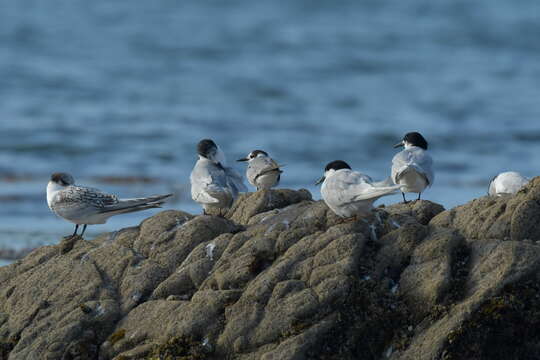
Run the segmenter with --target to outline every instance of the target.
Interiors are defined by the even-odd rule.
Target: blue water
[[[54,217],[47,208],[44,191],[50,172],[70,171],[79,182],[129,197],[174,190],[179,196],[167,207],[196,212],[201,211],[189,198],[189,173],[195,160],[194,148],[199,138],[210,137],[220,144],[231,161],[259,147],[286,165],[281,187],[309,189],[317,199],[321,196],[313,184],[328,161],[340,158],[375,178],[387,177],[395,143],[409,130],[421,131],[428,139],[437,170],[434,186],[424,196],[449,208],[485,194],[489,179],[499,171],[513,169],[531,177],[540,174],[540,3],[536,0],[502,1],[493,0],[457,1],[410,0],[405,2],[292,0],[288,1],[168,1],[0,0],[0,247],[24,248],[53,242],[72,231],[72,225]],[[117,216],[107,224],[88,228],[88,236],[135,224],[154,212]],[[387,203],[400,201],[399,195],[383,199]]]

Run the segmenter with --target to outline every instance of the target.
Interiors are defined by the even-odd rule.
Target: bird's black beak
[[[404,146],[404,141],[402,141],[398,143],[393,146],[395,148],[401,147]]]
[[[326,176],[322,176],[315,184],[316,185],[318,185],[322,183],[323,181],[324,183],[325,177]]]
[[[249,161],[248,160],[250,159],[246,158],[242,158],[237,160],[239,162]]]

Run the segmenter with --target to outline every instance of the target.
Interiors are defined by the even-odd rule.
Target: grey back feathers
[[[381,197],[393,194],[400,189],[401,185],[388,185],[384,182],[376,183],[368,176],[355,171],[351,170],[348,164],[342,161],[335,161],[328,164],[325,168],[324,182],[321,188],[321,194],[323,199],[330,209],[339,216],[343,217],[347,217],[364,214],[371,210],[374,201]]]
[[[268,156],[268,153],[262,150],[254,150],[245,158],[237,161],[248,161],[248,166],[246,172],[247,181],[258,190],[269,189],[278,184],[280,180],[282,171],[281,169],[282,165],[279,165],[275,160]]]
[[[240,192],[248,191],[243,182],[242,176],[233,169],[226,166],[226,160],[224,155],[217,145],[211,139],[205,139],[200,141],[197,147],[197,151],[199,158],[192,171],[190,176],[192,200],[202,205],[205,211],[211,208],[216,208],[221,209],[230,207]]]

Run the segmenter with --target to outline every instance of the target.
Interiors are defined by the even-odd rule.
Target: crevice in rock
[[[497,359],[538,359],[540,355],[540,331],[540,285],[536,276],[531,276],[516,283],[505,286],[500,294],[489,299],[482,304],[469,319],[464,322],[460,328],[450,334],[446,340],[446,344],[440,358],[445,360],[464,359],[476,359],[480,360]]]
[[[9,338],[4,340],[4,339],[0,340],[0,360],[7,360],[11,352],[15,347],[19,341],[19,337],[17,336],[13,336]]]
[[[470,268],[471,250],[464,240],[460,245],[453,249],[451,256],[451,280],[445,298],[440,302],[444,305],[448,305],[462,301],[466,294],[466,283],[469,276]]]

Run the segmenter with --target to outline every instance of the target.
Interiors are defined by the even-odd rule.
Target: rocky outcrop
[[[39,248],[14,264],[0,268],[0,359],[254,359],[536,359],[540,348],[540,297],[538,275],[540,264],[539,225],[540,179],[535,179],[516,196],[496,198],[485,197],[448,211],[427,200],[376,208],[370,216],[357,219],[338,219],[322,201],[313,201],[308,191],[272,190],[242,195],[224,217],[204,215],[195,216],[179,211],[163,211],[135,227],[103,235],[89,242],[77,237],[63,239],[58,245]]]
[[[465,205],[454,208],[439,215],[432,221],[432,225],[457,228],[469,239],[491,239],[496,238],[504,240],[511,240],[518,241],[526,239],[540,240],[540,226],[538,226],[538,217],[540,213],[540,177],[536,177],[514,196],[506,195],[499,197],[488,196],[473,200]]]

